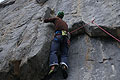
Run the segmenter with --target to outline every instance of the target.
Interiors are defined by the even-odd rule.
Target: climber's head
[[[57,17],[58,17],[62,19],[64,16],[64,12],[58,12]]]

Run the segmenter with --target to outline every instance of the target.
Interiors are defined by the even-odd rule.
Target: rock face
[[[120,45],[112,40],[110,39],[105,39],[97,38],[95,39],[91,38],[90,39],[88,35],[81,35],[75,38],[71,41],[72,46],[70,48],[69,61],[70,67],[69,72],[69,76],[68,80],[119,80],[120,78],[118,74],[120,74],[120,73],[119,64],[120,66],[119,60],[120,54],[119,56],[120,49]]]
[[[42,4],[43,4],[47,1],[49,0],[36,0],[37,3]]]
[[[45,18],[46,18],[51,16],[49,15],[51,11],[49,7],[47,5],[43,7],[42,5],[42,7],[34,1],[18,0],[19,1],[15,1],[15,3],[5,7],[0,11],[1,26],[0,27],[0,50],[1,55],[0,58],[0,76],[1,80],[13,80],[20,77],[21,80],[37,80],[43,77],[38,76],[34,76],[37,74],[38,75],[40,75],[45,74],[40,72],[44,72],[43,70],[47,69],[48,64],[45,62],[48,62],[48,59],[50,44],[52,37],[53,31],[49,26],[47,27],[48,24],[43,24],[42,19]],[[5,5],[9,4],[10,3],[5,3]],[[52,26],[54,25],[49,25]],[[22,76],[24,77],[21,77]]]
[[[92,22],[90,21],[94,18],[96,23],[101,26],[105,29],[109,31],[111,33],[115,35],[113,36],[117,36],[120,37],[119,33],[120,35],[120,10],[119,5],[120,7],[120,1],[118,0],[113,1],[111,0],[99,0],[101,1],[95,0],[81,0],[82,3],[81,8],[82,8],[81,11],[83,21],[85,21],[87,23]],[[91,25],[86,27],[87,32],[90,36],[108,36],[105,34],[100,34],[98,35],[98,33],[102,33],[102,29],[101,32],[95,25],[89,24]],[[89,27],[92,26],[92,28]]]
[[[95,21],[94,22],[112,34],[117,38],[120,39],[120,1],[118,0],[108,0],[99,0],[101,1],[95,0],[5,0],[4,2],[0,3],[0,80],[41,80],[47,72],[48,71],[49,53],[50,46],[51,42],[54,32],[54,25],[52,24],[46,23],[42,23],[45,18],[53,17],[59,11],[63,11],[65,12],[65,16],[62,20],[66,21],[69,26],[69,28],[70,32],[80,27],[80,26],[84,26],[84,27],[72,33],[70,50],[69,51],[69,76],[67,80],[119,80],[120,78],[119,73],[120,75],[120,58],[119,60],[120,54],[120,42],[118,42],[110,37],[106,34],[94,24],[91,23],[91,21],[94,17]],[[60,72],[59,72],[55,75],[58,77],[53,76],[52,80],[62,80],[60,76],[61,76]]]

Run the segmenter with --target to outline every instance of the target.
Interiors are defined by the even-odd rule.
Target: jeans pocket
[[[55,40],[60,41],[62,39],[62,35],[57,35],[56,37],[55,35]]]

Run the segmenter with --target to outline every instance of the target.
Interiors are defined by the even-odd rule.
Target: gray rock
[[[48,6],[44,6],[43,8],[34,2],[35,3],[31,2],[29,3],[31,4],[26,4],[30,2],[26,1],[28,2],[25,2],[26,6],[25,7],[21,7],[21,9],[16,11],[13,11],[13,9],[11,9],[12,5],[10,7],[10,11],[7,12],[3,10],[5,10],[8,8],[6,7],[0,12],[2,17],[1,22],[3,26],[0,27],[0,30],[2,30],[0,37],[0,45],[1,49],[0,54],[1,52],[0,61],[0,76],[1,80],[6,80],[10,79],[12,80],[20,78],[22,80],[37,80],[42,78],[41,76],[46,74],[45,71],[48,67],[48,60],[50,44],[52,37],[53,30],[50,28],[46,26],[49,24],[43,24],[41,20],[39,19],[40,17],[43,19],[49,17],[50,17],[50,14],[49,14],[51,10],[50,9]],[[14,5],[18,4],[18,2],[17,1]],[[54,25],[48,25],[52,27]],[[16,7],[18,7],[17,5]],[[4,16],[5,15],[7,16]],[[36,16],[37,15],[39,16]],[[47,14],[47,17],[46,16]],[[42,72],[44,73],[41,73]]]
[[[11,5],[15,3],[15,0],[10,0],[8,1],[4,1],[0,3],[0,8],[3,8],[7,6]]]
[[[94,16],[95,20],[95,23],[102,27],[109,32],[119,38],[120,36],[120,20],[119,16],[120,10],[119,5],[120,7],[120,1],[118,0],[113,1],[103,0],[99,1],[91,0],[37,0],[38,4],[35,0],[5,0],[0,6],[0,79],[3,80],[16,80],[14,79],[21,80],[41,80],[48,71],[48,67],[50,47],[51,41],[53,37],[54,31],[54,25],[52,24],[47,23],[43,23],[44,18],[54,17],[57,13],[59,11],[64,11],[65,15],[66,16],[62,19],[68,24],[70,33],[76,29],[80,30],[75,31],[71,35],[71,44],[69,52],[69,73],[68,71],[69,76],[67,80],[119,80],[120,68],[119,69],[120,63],[119,55],[120,49],[120,44],[106,34],[95,25],[91,23],[91,20]],[[62,76],[61,71],[57,71],[59,72],[54,76],[53,76],[52,80],[62,80]],[[84,26],[84,27],[80,29],[79,28],[82,26]],[[96,38],[91,38],[91,37],[95,37]]]
[[[43,4],[47,1],[49,0],[36,0],[37,3],[42,4]]]
[[[86,26],[86,32],[91,36],[109,36],[105,34],[103,34],[105,33],[94,24],[91,23],[92,19],[96,19],[95,20],[94,22],[109,32],[115,36],[116,36],[120,37],[120,36],[117,31],[118,30],[120,30],[120,17],[119,19],[120,10],[119,5],[120,7],[120,1],[118,0],[113,1],[111,0],[99,0],[101,1],[95,0],[81,0],[81,9],[82,19],[84,22],[88,24],[88,22],[90,26]]]
[[[88,38],[90,37],[86,35],[82,35],[77,37],[73,39],[72,38],[71,45],[69,52],[69,76],[67,80],[102,80],[100,79],[107,80],[119,80],[119,78],[120,78],[118,74],[119,74],[120,70],[118,66],[120,63],[116,60],[120,59],[118,58],[120,55],[119,56],[120,48],[115,44],[119,44],[118,45],[120,44],[113,41],[114,40],[106,39],[98,38],[92,39],[94,38]]]
[[[91,38],[87,35],[80,35],[77,37],[72,38],[71,43],[71,45],[69,51],[69,66],[68,73],[69,77],[65,80],[102,80],[100,79],[107,80],[119,80],[120,77],[119,76],[120,71],[119,66],[120,64],[118,60],[119,60],[120,54],[119,56],[120,48],[120,44],[109,39],[97,38]],[[62,76],[61,71],[58,71],[57,74],[54,75],[51,80],[64,80]]]

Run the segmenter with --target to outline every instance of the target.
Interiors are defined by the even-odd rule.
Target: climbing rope
[[[86,24],[70,32],[70,34],[71,34],[77,31],[85,26],[89,24],[90,23]]]
[[[120,42],[120,40],[114,36],[104,29],[94,22],[95,19],[90,22],[94,24],[97,26],[107,34],[119,42]]]
[[[120,40],[107,31],[94,22],[95,19],[93,20],[89,23],[82,26],[70,32],[71,35],[72,33],[77,31],[85,26],[90,24],[90,23],[94,24],[107,34],[117,41],[120,42]]]
[[[84,27],[82,26],[70,32],[71,35],[74,31],[75,32],[80,29]]]

